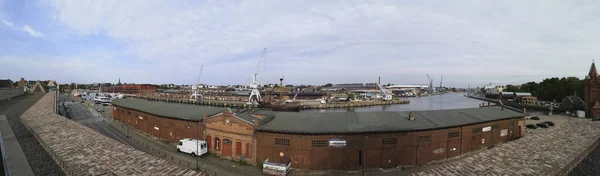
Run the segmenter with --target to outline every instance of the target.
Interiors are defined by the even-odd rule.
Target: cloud
[[[40,32],[36,31],[29,26],[27,25],[26,25],[21,29],[26,32],[33,37],[41,38],[45,37],[45,34],[44,34]]]
[[[595,33],[600,24],[595,1],[580,2],[546,1],[542,2],[498,1],[483,2],[477,1],[444,2],[364,1],[206,1],[85,1],[51,0],[49,4],[56,10],[56,19],[68,28],[69,32],[83,37],[100,35],[108,36],[125,44],[124,51],[149,64],[148,69],[168,70],[172,69],[182,73],[193,75],[200,64],[206,65],[204,74],[212,77],[205,80],[217,83],[247,83],[264,46],[270,48],[267,57],[267,72],[261,75],[267,80],[274,80],[281,75],[302,83],[374,82],[379,75],[394,83],[425,83],[425,73],[437,76],[443,74],[447,81],[456,84],[537,80],[551,76],[580,76],[586,73],[591,59],[596,53],[600,36]],[[164,81],[187,81],[183,78],[173,80],[174,73],[150,73]]]
[[[13,24],[10,22],[3,20],[1,20],[3,24],[7,25],[9,27],[13,27]]]
[[[3,20],[1,20],[1,22],[10,28],[15,30],[19,30],[25,32],[27,32],[30,36],[38,38],[44,38],[45,36],[45,34],[41,32],[37,31],[33,29],[28,25],[25,25],[21,28],[19,28],[15,27],[13,23],[9,21]]]

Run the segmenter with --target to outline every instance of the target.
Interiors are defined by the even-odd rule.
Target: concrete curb
[[[3,159],[7,159],[5,161],[7,175],[24,176],[34,176],[33,171],[28,162],[23,151],[22,150],[20,145],[7,120],[5,115],[0,115],[0,135],[1,139],[0,141],[0,145],[2,145],[3,153]]]

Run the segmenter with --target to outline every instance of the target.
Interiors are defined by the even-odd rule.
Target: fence
[[[110,125],[109,124],[110,128],[116,129],[117,131],[143,149],[143,151],[149,154],[159,157],[177,164],[181,166],[206,173],[208,175],[218,176],[219,175],[227,175],[223,173],[212,169],[210,169],[206,166],[202,166],[198,160],[198,166],[196,166],[196,161],[190,161],[186,159],[181,159],[187,156],[181,156],[180,153],[169,151],[164,151],[162,148],[154,146],[153,144],[148,144],[147,140],[153,140],[138,134],[136,130],[129,127],[125,127],[131,129],[121,129],[112,125],[115,123],[109,121]],[[194,159],[199,159],[198,157]]]
[[[582,152],[573,160],[555,174],[557,176],[565,176],[569,174],[583,159],[587,157],[587,155],[595,149],[600,143],[600,138],[598,139],[596,139],[596,140],[593,144],[589,146]]]

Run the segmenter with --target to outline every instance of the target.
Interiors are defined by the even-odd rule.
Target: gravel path
[[[569,174],[569,176],[586,176],[597,175],[600,171],[600,166],[599,168],[600,162],[600,145],[599,145],[582,160]]]
[[[45,93],[28,93],[30,94],[23,95],[8,101],[0,101],[0,114],[6,115],[8,121],[32,169],[35,175],[45,176],[49,175],[56,176],[60,176],[64,174],[60,167],[55,163],[50,156],[40,145],[36,139],[25,127],[20,120],[20,116],[43,96]]]

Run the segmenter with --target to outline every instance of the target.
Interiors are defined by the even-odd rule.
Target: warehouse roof
[[[159,101],[151,101],[142,99],[132,98],[127,98],[123,99],[114,100],[111,104],[118,106],[135,110],[141,111],[158,116],[170,118],[175,118],[184,120],[201,121],[205,113],[208,116],[214,115],[226,110],[223,108],[204,106],[175,103],[170,103]]]
[[[403,131],[413,131],[455,127],[492,121],[522,117],[522,113],[507,109],[502,110],[500,107],[485,107],[483,108],[455,109],[445,110],[414,111],[414,120],[408,120],[409,112],[309,112],[273,112],[271,117],[256,129],[260,131],[290,133],[323,134],[348,133],[380,132]]]

